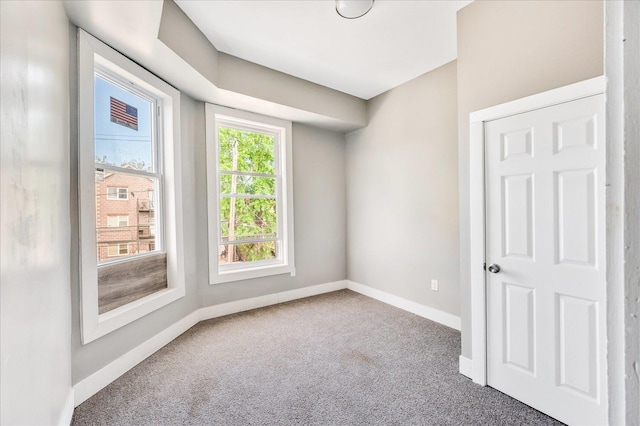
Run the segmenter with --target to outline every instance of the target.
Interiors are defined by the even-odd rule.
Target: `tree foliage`
[[[276,188],[276,181],[275,177],[241,175],[236,172],[275,175],[275,142],[273,136],[227,128],[220,128],[219,135],[220,187],[220,230],[224,241],[232,241],[275,237],[277,233]],[[228,245],[227,249],[235,250],[233,258],[242,261],[251,261],[271,259],[276,256],[276,242],[259,242]],[[250,197],[251,195],[268,196],[259,198]],[[249,197],[233,197],[237,195],[249,195]],[[229,253],[225,251],[221,257],[226,257]]]

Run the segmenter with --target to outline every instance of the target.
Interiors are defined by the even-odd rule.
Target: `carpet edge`
[[[454,329],[460,332],[461,326],[461,318],[452,314],[414,302],[392,294],[347,279],[347,287],[348,289],[380,301],[417,315],[430,320]]]

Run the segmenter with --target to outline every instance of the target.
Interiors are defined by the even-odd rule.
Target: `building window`
[[[286,121],[207,104],[207,157],[208,179],[210,279],[211,284],[285,273],[294,273],[291,143],[291,123]]]
[[[180,168],[180,95],[176,89],[80,29],[78,35],[79,132],[78,145],[78,182],[80,213],[80,236],[82,340],[85,344],[172,302],[185,295],[183,246],[182,242],[182,214]]]
[[[106,199],[111,200],[128,200],[128,188],[109,187],[108,186],[106,195]]]
[[[110,215],[112,216],[107,216],[107,227],[128,227],[129,225],[129,216],[127,215]]]
[[[124,243],[126,244],[110,244],[108,247],[108,256],[111,257],[128,255],[129,253],[129,248],[128,244]]]

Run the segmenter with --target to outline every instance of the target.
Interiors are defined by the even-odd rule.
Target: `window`
[[[110,244],[108,247],[108,256],[110,257],[128,255],[129,253],[129,248],[128,244]]]
[[[126,188],[108,187],[107,190],[106,198],[110,200],[127,200],[128,198],[128,189]]]
[[[294,274],[292,177],[291,152],[291,123],[285,121],[207,104],[207,149],[210,277],[211,284],[285,273]]]
[[[79,94],[78,117],[78,182],[80,217],[80,236],[82,341],[84,345],[185,295],[183,246],[182,242],[182,209],[180,169],[180,94],[176,89],[80,29],[78,35],[78,74]]]
[[[118,215],[114,216],[108,216],[107,219],[107,227],[128,227],[129,225],[129,216],[125,215]]]

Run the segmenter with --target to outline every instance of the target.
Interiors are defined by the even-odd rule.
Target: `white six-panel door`
[[[606,337],[605,262],[604,95],[597,95],[485,123],[486,199],[486,259],[494,273],[487,271],[487,376],[488,384],[564,422],[571,424],[606,424]]]

